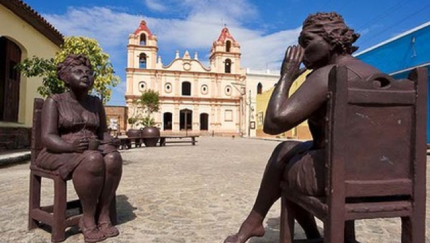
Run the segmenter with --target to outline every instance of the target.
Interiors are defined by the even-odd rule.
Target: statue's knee
[[[80,165],[81,169],[82,169],[91,174],[97,176],[103,175],[104,173],[105,168],[104,167],[103,156],[99,153],[91,153],[85,157],[84,161],[82,161]]]
[[[122,170],[122,159],[121,155],[117,152],[114,152],[107,154],[104,159],[107,172],[110,174],[116,175],[117,174],[121,174]]]
[[[282,147],[282,150],[286,151],[290,151],[291,150],[297,146],[301,145],[302,143],[303,145],[303,142],[297,141],[285,141],[281,143]]]
[[[277,145],[272,155],[273,159],[272,158],[272,162],[278,163],[284,161],[289,157],[294,154],[294,148],[295,148],[300,144],[303,142],[295,141],[285,141]]]

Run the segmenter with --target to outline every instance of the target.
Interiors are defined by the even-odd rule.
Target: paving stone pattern
[[[227,235],[235,232],[249,212],[254,201],[265,165],[273,149],[280,142],[253,139],[216,137],[200,137],[196,146],[186,144],[151,148],[135,148],[121,152],[124,160],[123,177],[117,192],[117,200],[120,236],[108,239],[104,242],[132,243],[136,242],[171,243],[211,243],[222,242]],[[39,228],[28,232],[27,226],[29,163],[0,168],[0,242],[28,242],[35,243],[50,242],[50,233]],[[362,220],[357,222],[357,238],[363,243],[400,243],[400,219],[379,219],[377,220]],[[280,206],[278,201],[272,208],[265,221],[266,235],[260,238],[251,238],[250,243],[270,243],[279,241],[279,224]],[[49,203],[52,199],[52,184],[47,180],[43,183],[42,194],[42,203]],[[83,237],[76,228],[72,228],[66,242],[83,242]],[[430,243],[430,218],[427,212],[426,242]],[[72,184],[68,183],[68,198],[76,198]],[[304,232],[296,225],[296,237],[304,237]]]

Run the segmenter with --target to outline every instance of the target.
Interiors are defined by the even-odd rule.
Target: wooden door
[[[18,120],[19,105],[20,77],[20,73],[15,70],[15,65],[21,61],[21,50],[18,45],[8,39],[2,36],[0,39],[0,106],[0,120],[11,122],[17,122]]]

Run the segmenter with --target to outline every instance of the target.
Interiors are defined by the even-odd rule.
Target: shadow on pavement
[[[136,214],[133,211],[137,209],[137,208],[132,206],[128,201],[128,197],[125,195],[118,195],[116,196],[117,204],[117,211],[118,223],[119,225],[127,222],[131,221],[136,218]]]
[[[267,220],[267,224],[265,228],[265,235],[262,237],[254,237],[249,240],[249,243],[268,243],[279,242],[280,232],[280,217],[275,217],[277,218],[270,218]],[[306,239],[305,233],[304,232],[300,225],[296,222],[294,232],[295,232],[294,237],[296,239]],[[321,233],[322,229],[318,227]]]
[[[116,196],[117,204],[117,209],[118,225],[131,221],[136,218],[136,215],[132,212],[138,208],[132,206],[128,201],[128,197],[124,195],[118,195]],[[78,226],[74,226],[69,228],[66,230],[66,239],[71,236],[76,234],[81,233],[81,232]],[[51,227],[48,226],[44,224],[41,224],[39,228],[46,231],[47,232],[51,233]],[[76,212],[73,212],[76,214],[77,210]]]

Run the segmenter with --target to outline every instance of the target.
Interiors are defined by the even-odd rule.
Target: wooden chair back
[[[326,195],[333,199],[334,195],[339,202],[345,202],[345,198],[352,198],[398,196],[414,197],[425,192],[426,135],[427,99],[427,71],[424,67],[416,69],[409,75],[408,79],[396,80],[385,74],[376,74],[365,80],[348,80],[346,67],[334,67],[329,76],[328,124],[326,130],[328,138],[326,161],[328,170]]]
[[[44,102],[44,100],[40,98],[35,98],[34,100],[33,115],[32,130],[31,143],[31,165],[35,165],[36,158],[43,147],[41,136],[42,116],[42,110]]]

